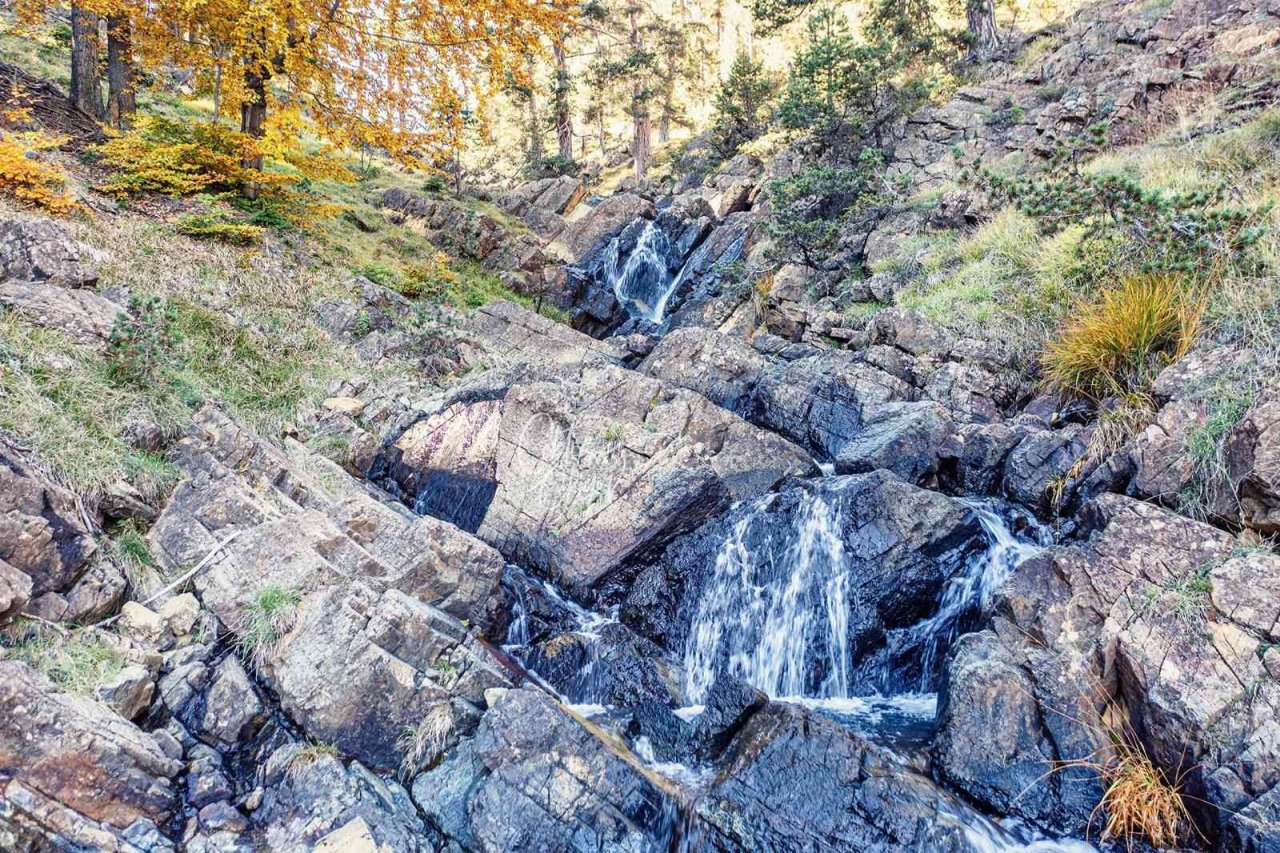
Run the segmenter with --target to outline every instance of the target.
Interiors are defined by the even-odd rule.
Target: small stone
[[[149,706],[155,692],[155,683],[148,668],[142,665],[134,664],[125,667],[111,680],[98,686],[96,690],[96,697],[127,720],[134,720]]]
[[[185,637],[190,634],[200,614],[200,607],[199,602],[191,593],[185,593],[169,599],[160,608],[159,615],[165,626],[175,638]]]
[[[164,754],[171,759],[176,760],[181,760],[183,756],[183,749],[182,745],[179,741],[171,732],[166,729],[159,729],[151,733],[152,737],[157,743]],[[175,721],[174,725],[178,725]]]
[[[321,838],[313,849],[315,853],[380,853],[382,848],[376,843],[364,818],[356,817],[338,829]]]
[[[245,811],[252,812],[256,810],[261,806],[265,792],[262,787],[256,787],[245,797],[242,803],[242,807]]]
[[[160,649],[167,648],[172,641],[172,636],[159,615],[143,605],[131,601],[125,603],[121,610],[120,628],[122,633],[143,644]]]
[[[365,410],[365,403],[357,398],[356,397],[333,397],[325,400],[322,404],[323,408],[328,411],[347,415],[354,418],[359,416]]]
[[[245,817],[229,803],[224,800],[212,803],[199,810],[199,822],[208,831],[219,831],[242,832],[248,828],[248,823]]]

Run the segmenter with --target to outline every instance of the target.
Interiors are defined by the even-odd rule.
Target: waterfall
[[[702,701],[714,681],[717,662],[727,658],[729,671],[773,696],[848,696],[849,668],[847,633],[849,581],[848,563],[837,524],[837,516],[822,495],[812,491],[803,497],[793,538],[778,564],[783,570],[766,577],[773,561],[762,567],[747,540],[758,514],[767,510],[773,496],[764,499],[734,525],[716,557],[713,578],[697,607],[684,657],[687,697],[692,702]],[[813,660],[820,658],[827,662],[825,679],[812,691],[806,682]],[[821,607],[810,606],[813,599],[819,600]]]
[[[617,300],[631,316],[645,319],[655,324],[663,323],[666,307],[672,293],[682,280],[683,270],[674,276],[670,267],[674,252],[670,239],[663,230],[651,220],[646,222],[636,244],[623,263],[620,257],[620,236],[614,238],[607,251],[604,267],[604,273]]]
[[[604,614],[588,610],[569,599],[550,581],[531,579],[517,567],[509,564],[506,573],[520,582],[506,584],[512,595],[512,612],[504,648],[515,655],[540,684],[566,704],[588,716],[600,711],[603,692],[598,671],[600,648],[600,632],[607,626],[618,622],[616,613]],[[530,612],[533,608],[526,592],[531,588],[535,588],[538,594],[546,598],[551,607],[569,615],[573,624],[567,631],[583,640],[584,659],[578,670],[557,689],[543,678],[530,658],[539,652],[529,644],[533,641]]]
[[[850,627],[851,606],[856,606],[858,578],[841,536],[845,521],[820,489],[803,493],[790,530],[768,541],[777,548],[752,549],[776,496],[766,496],[747,510],[730,529],[716,556],[712,576],[696,606],[684,652],[687,700],[702,702],[719,669],[724,669],[775,697],[839,700],[856,698]],[[923,661],[920,690],[927,690],[937,653],[946,651],[966,616],[984,607],[1017,564],[1048,542],[1037,528],[1037,542],[1015,538],[1004,517],[990,505],[965,500],[986,533],[989,548],[969,561],[944,587],[935,613],[889,639],[898,650],[915,647]]]
[[[1008,507],[1006,511],[1015,514],[1032,537],[1031,541],[1016,538],[1006,520],[990,502],[963,498],[957,500],[975,514],[988,540],[988,549],[967,566],[965,572],[946,583],[938,609],[934,615],[913,626],[899,642],[918,643],[924,650],[922,669],[923,677],[932,671],[939,651],[944,651],[956,637],[964,616],[975,611],[985,611],[992,597],[1020,563],[1051,543],[1051,533],[1027,513]]]

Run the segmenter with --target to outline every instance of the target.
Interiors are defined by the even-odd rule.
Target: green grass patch
[[[256,668],[262,668],[281,637],[292,627],[301,598],[300,592],[273,584],[259,588],[246,606],[239,621],[234,630],[237,636],[237,647]]]
[[[71,631],[66,633],[32,622],[20,620],[0,635],[0,645],[4,646],[8,657],[25,663],[42,673],[57,686],[66,692],[82,696],[91,696],[96,686],[116,676],[124,666],[124,660],[118,652],[103,643],[99,634],[94,631]]]

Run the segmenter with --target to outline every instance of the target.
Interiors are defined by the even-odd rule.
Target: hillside
[[[375,65],[389,40],[428,48],[429,27],[472,26],[462,7],[403,32],[327,34],[343,7],[314,23],[315,54],[292,32],[264,69],[260,102],[222,72],[233,35],[202,18],[175,44],[179,9],[93,8],[132,27],[137,108],[121,120],[118,83],[92,87],[118,110],[92,117],[68,92],[86,36],[60,8],[3,10],[0,163],[0,849],[20,851],[966,851],[1280,851],[1280,103],[1280,9],[1255,0],[1102,0],[1077,5],[721,4],[544,7],[478,32],[511,40],[487,53],[457,52],[457,80],[386,62],[381,85],[330,58],[345,51]],[[555,154],[561,108],[573,111],[573,158]]]

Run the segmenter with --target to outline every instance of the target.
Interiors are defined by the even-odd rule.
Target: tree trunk
[[[660,144],[664,144],[669,141],[672,121],[675,109],[674,104],[674,76],[666,82],[664,89],[664,95],[658,130],[658,139]]]
[[[999,34],[995,19],[995,7],[994,0],[966,0],[966,15],[970,41],[969,60],[985,60],[992,56],[999,45]]]
[[[131,118],[136,110],[136,98],[132,49],[132,33],[130,21],[124,17],[113,17],[108,19],[107,27],[108,31],[107,53],[108,59],[108,120],[111,126],[118,130],[127,130],[131,122]]]
[[[101,91],[98,66],[101,47],[99,31],[99,17],[73,4],[71,8],[72,42],[70,100],[76,108],[98,120],[105,119],[105,112]]]
[[[646,97],[644,81],[637,76],[632,85],[632,105],[633,129],[632,154],[637,181],[643,181],[646,177],[650,156],[650,146],[651,124]],[[634,53],[638,54],[643,51],[643,39],[638,22],[638,9],[633,5],[629,11],[631,35],[631,43]]]
[[[569,96],[569,87],[570,81],[565,50],[562,44],[558,43],[552,47],[556,66],[556,75],[554,92],[555,100],[555,115],[558,155],[566,161],[573,161],[573,132]]]
[[[256,70],[249,68],[245,72],[245,86],[249,96],[241,105],[241,132],[256,140],[264,138],[267,113],[266,86],[266,76]],[[243,166],[248,169],[261,170],[263,166],[263,155],[259,152],[244,158]],[[258,186],[251,181],[243,188],[243,194],[250,199],[256,199],[258,195]]]

